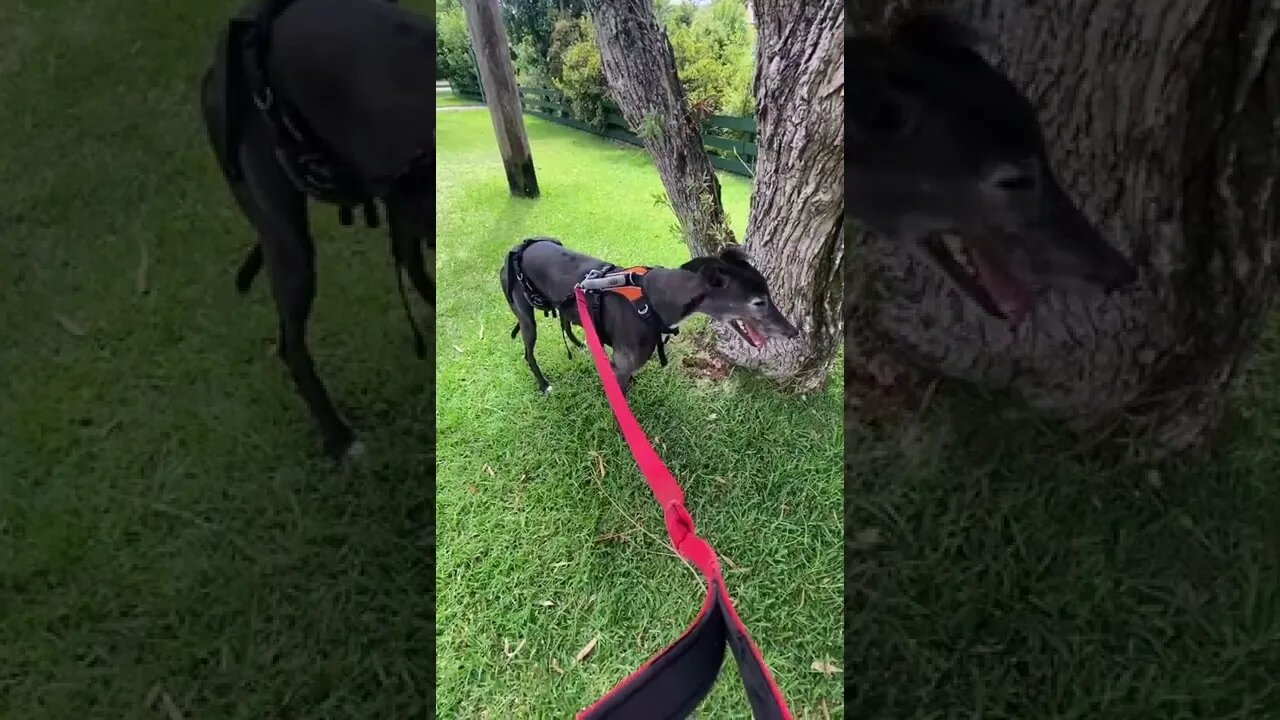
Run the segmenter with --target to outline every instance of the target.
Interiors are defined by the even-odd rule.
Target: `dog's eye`
[[[753,307],[758,308],[763,308],[766,304],[766,300],[762,298],[752,298],[749,304]]]

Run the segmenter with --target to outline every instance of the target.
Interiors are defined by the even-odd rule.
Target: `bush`
[[[552,45],[548,57],[548,75],[555,89],[562,94],[573,118],[598,128],[605,126],[607,112],[604,103],[609,94],[599,51],[590,22],[585,18],[570,19],[562,18],[556,22],[552,35]]]
[[[437,24],[436,45],[437,76],[448,80],[455,89],[460,85],[480,86],[469,53],[469,39],[465,16],[457,0],[441,0],[437,7],[436,20]]]
[[[746,116],[754,114],[755,100],[752,85],[754,77],[755,30],[746,21],[746,0],[713,0],[707,7],[672,3],[668,0],[654,0],[654,9],[671,42],[679,76],[690,104],[701,112]],[[608,113],[604,106],[609,94],[592,25],[586,17],[561,11],[552,22],[545,56],[539,49],[539,42],[531,31],[520,38],[514,47],[518,82],[525,86],[551,87],[562,94],[570,116],[582,122],[602,128]],[[726,132],[721,135],[741,139],[742,133]],[[465,23],[462,28],[465,44]]]
[[[747,22],[745,0],[714,0],[709,6],[690,11],[690,6],[676,6],[664,19],[675,57],[678,75],[691,105],[703,107],[714,113],[729,115],[752,115],[754,110],[753,82],[755,31]]]
[[[550,84],[547,76],[546,63],[531,37],[524,37],[513,48],[515,72],[518,84],[523,87],[546,87]]]

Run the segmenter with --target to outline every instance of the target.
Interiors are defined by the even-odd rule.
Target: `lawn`
[[[436,103],[437,107],[479,107],[484,105],[481,101],[463,97],[447,91],[443,92],[437,91],[436,96]]]
[[[556,390],[541,397],[523,358],[523,346],[508,335],[514,321],[498,285],[498,271],[510,247],[533,233],[557,236],[571,247],[623,264],[677,265],[688,258],[669,209],[654,202],[662,186],[647,154],[529,116],[525,118],[542,195],[538,200],[511,199],[486,110],[437,113],[438,331],[438,699],[441,718],[570,717],[680,634],[694,617],[704,593],[699,578],[668,549],[662,519],[616,428],[588,355],[567,356],[551,319],[540,320],[539,362]],[[681,362],[694,351],[692,327],[672,342],[668,368],[653,363],[638,374],[629,397],[633,410],[682,484],[700,531],[726,559],[729,589],[798,718],[843,717],[841,680],[810,669],[815,660],[838,663],[841,652],[842,484],[841,388],[838,377],[826,392],[805,398],[783,395],[768,384],[744,375],[713,383],[693,376]],[[699,718],[743,718],[750,712],[731,660]],[[738,234],[746,223],[750,187],[745,179],[723,176],[725,207]],[[576,663],[577,651],[598,636],[595,653]]]
[[[363,431],[372,455],[368,472],[340,475],[319,458],[319,439],[285,371],[272,355],[276,324],[265,282],[242,298],[233,289],[233,274],[251,239],[208,151],[194,99],[218,29],[239,0],[188,0],[181,2],[23,0],[0,3],[0,324],[5,340],[0,346],[0,717],[27,720],[173,717],[147,705],[166,695],[186,718],[424,718],[432,705],[433,612],[433,367],[415,358],[395,290],[385,233],[338,227],[333,211],[314,213],[321,277],[310,337],[318,365],[336,399]]]

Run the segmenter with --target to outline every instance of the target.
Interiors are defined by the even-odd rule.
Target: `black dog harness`
[[[589,312],[603,344],[610,344],[611,340],[606,326],[603,321],[603,299],[607,293],[613,293],[627,299],[636,313],[658,334],[657,353],[661,366],[665,367],[668,363],[665,353],[665,345],[671,336],[678,334],[678,328],[666,325],[653,309],[643,288],[643,278],[652,268],[648,266],[636,266],[625,268],[608,265],[606,267],[590,270],[579,284],[585,292]],[[701,297],[694,300],[690,305],[696,305]]]
[[[678,328],[666,325],[658,316],[648,299],[643,287],[643,278],[652,268],[648,266],[637,266],[622,268],[607,263],[589,271],[580,283],[586,293],[591,318],[603,343],[610,346],[611,337],[604,322],[603,300],[607,292],[626,298],[639,316],[655,330],[658,336],[657,353],[661,366],[666,366],[668,362],[664,346],[671,336],[678,334]],[[555,317],[566,307],[574,304],[573,293],[557,302],[547,297],[522,270],[522,255],[529,246],[538,242],[550,242],[561,245],[557,239],[544,237],[526,238],[521,244],[509,252],[506,267],[508,292],[514,292],[518,284],[531,306],[544,312],[545,316]],[[697,297],[690,305],[695,306],[703,298]],[[512,330],[512,338],[518,331],[518,325]]]
[[[270,129],[277,161],[292,183],[303,193],[339,206],[339,220],[344,226],[353,224],[353,206],[362,205],[365,224],[372,229],[380,225],[374,194],[346,161],[308,126],[301,114],[274,91],[268,76],[272,24],[297,0],[267,0],[253,16],[232,18],[228,36],[228,109],[229,152],[232,176],[237,180],[241,175],[238,148],[243,139],[243,98],[247,96]],[[430,155],[429,149],[418,153],[397,177],[429,171]]]

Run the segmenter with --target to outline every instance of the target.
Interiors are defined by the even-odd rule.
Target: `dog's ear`
[[[746,254],[739,245],[727,245],[721,251],[719,255],[720,259],[728,263],[749,266],[750,264],[749,259]]]
[[[682,269],[697,273],[711,288],[722,289],[728,286],[729,278],[723,267],[723,261],[716,257],[697,257],[683,264]]]
[[[910,83],[902,66],[906,65],[906,60],[900,52],[878,38],[853,38],[846,42],[846,58],[852,68],[846,88],[847,108],[846,134],[854,139],[876,140],[880,141],[906,136],[913,130],[919,116],[920,104],[910,89]]]
[[[987,40],[973,27],[953,15],[937,10],[918,10],[901,14],[894,22],[889,38],[892,44],[922,52],[943,50],[952,51],[973,51]]]

